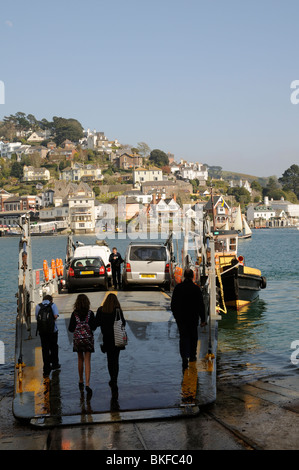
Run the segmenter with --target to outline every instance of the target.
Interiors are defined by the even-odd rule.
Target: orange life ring
[[[56,268],[55,261],[56,260],[52,259],[51,263],[52,275],[53,280],[56,276]]]
[[[183,271],[181,267],[177,266],[176,267],[174,273],[175,282],[178,284],[182,282]]]
[[[63,264],[62,259],[59,259],[60,269],[60,276],[63,276]]]
[[[48,280],[49,282],[49,271],[48,264],[46,260],[44,260],[43,263],[43,270],[46,283]]]

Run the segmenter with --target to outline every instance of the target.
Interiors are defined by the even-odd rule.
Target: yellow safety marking
[[[251,267],[244,266],[243,271],[244,274],[251,274],[259,276],[261,276],[261,271],[255,268],[251,268]]]
[[[250,304],[251,303],[250,301],[234,300],[232,301],[227,301],[226,303],[227,307],[234,307],[238,309]]]
[[[38,346],[35,350],[35,365],[30,367],[26,367],[23,372],[23,384],[22,391],[18,391],[17,393],[28,392],[34,392],[35,414],[46,414],[50,412],[49,391],[50,393],[50,383],[49,379],[43,379],[43,369],[42,348]]]
[[[197,367],[197,362],[195,361],[193,362],[189,362],[189,367],[184,371],[184,375],[183,379],[181,392],[182,400],[182,404],[189,404],[194,403],[196,399],[197,387],[198,372]]]
[[[161,292],[168,300],[172,298],[167,294],[165,292]]]
[[[182,383],[181,390],[182,404],[190,404],[195,402],[196,398],[197,391],[198,371],[198,360],[193,362],[189,362],[189,368],[185,369]],[[200,346],[200,339],[197,345],[197,356],[199,356]]]

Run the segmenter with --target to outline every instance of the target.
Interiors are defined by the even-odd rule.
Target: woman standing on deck
[[[119,354],[121,349],[125,349],[125,347],[116,347],[114,340],[114,331],[113,327],[116,315],[116,310],[119,309],[120,317],[124,326],[126,324],[120,304],[116,295],[111,292],[107,297],[103,305],[97,310],[96,319],[96,325],[101,327],[102,335],[103,333],[103,344],[101,347],[103,353],[107,353],[107,361],[110,378],[109,385],[111,388],[112,394],[112,398],[117,399],[118,397],[118,392],[117,381],[119,370]]]
[[[79,388],[82,392],[84,388],[83,377],[84,367],[85,365],[85,374],[87,398],[91,398],[92,394],[92,389],[90,388],[91,358],[91,353],[94,352],[94,338],[93,331],[97,328],[94,314],[90,309],[90,302],[88,298],[85,294],[79,294],[74,305],[74,310],[71,317],[69,327],[70,332],[74,333],[73,342],[73,351],[78,353],[78,358]]]

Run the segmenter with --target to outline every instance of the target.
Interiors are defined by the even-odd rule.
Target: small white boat
[[[251,238],[252,234],[252,232],[247,222],[245,217],[241,212],[240,206],[239,204],[236,217],[233,224],[234,230],[237,230],[239,233],[238,238],[243,239],[247,238]]]

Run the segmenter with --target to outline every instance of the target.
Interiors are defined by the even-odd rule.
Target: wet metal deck
[[[208,351],[209,327],[199,328],[198,361],[190,364],[188,368],[183,374],[179,352],[179,339],[177,327],[170,309],[170,298],[166,293],[156,290],[137,290],[126,292],[116,292],[127,320],[128,346],[120,353],[119,392],[118,403],[112,402],[106,358],[99,348],[102,340],[100,329],[95,331],[95,352],[92,356],[91,369],[91,386],[93,394],[90,400],[80,393],[78,386],[77,354],[72,351],[72,334],[68,332],[69,321],[77,294],[64,294],[55,296],[54,300],[58,307],[60,314],[58,325],[59,360],[62,370],[52,372],[49,379],[43,379],[42,370],[42,356],[39,336],[35,336],[36,326],[35,319],[32,319],[32,339],[26,339],[28,335],[23,325],[23,379],[21,385],[18,379],[16,369],[15,390],[13,404],[13,411],[16,418],[28,420],[32,425],[44,427],[48,426],[84,424],[166,418],[197,415],[201,406],[214,402],[216,398],[216,359],[208,363],[205,357]],[[84,292],[90,297],[91,308],[95,313],[108,292]],[[212,320],[212,351],[216,357],[217,339],[217,322]]]

